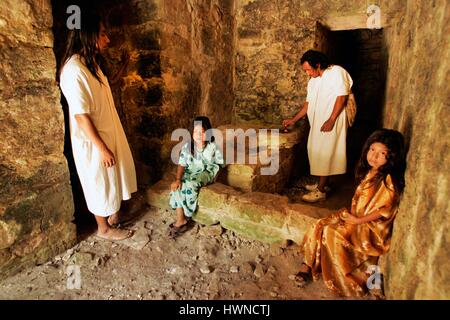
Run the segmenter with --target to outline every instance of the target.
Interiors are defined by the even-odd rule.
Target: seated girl
[[[203,116],[199,116],[194,119],[191,132],[191,142],[184,145],[181,150],[177,169],[176,180],[171,184],[170,203],[171,208],[176,210],[176,222],[171,224],[170,223],[169,234],[174,239],[188,229],[190,219],[197,209],[198,195],[200,188],[214,181],[219,171],[219,167],[224,164],[223,156],[218,146],[214,143],[214,139],[208,130],[212,128],[209,118]]]
[[[305,235],[302,246],[304,261],[297,276],[298,281],[307,281],[311,275],[317,281],[321,272],[325,284],[329,289],[341,295],[350,296],[364,296],[368,291],[367,285],[369,265],[376,265],[379,257],[388,251],[389,247],[393,222],[396,215],[400,196],[404,187],[405,156],[403,136],[397,131],[386,129],[382,129],[373,133],[366,142],[360,159],[356,169],[356,179],[359,184],[353,197],[350,211],[344,208],[326,218],[320,219]]]

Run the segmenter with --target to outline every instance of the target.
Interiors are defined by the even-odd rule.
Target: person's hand
[[[351,224],[358,224],[360,223],[359,218],[347,212],[343,212],[341,215],[341,219],[345,221],[346,223]]]
[[[293,119],[285,119],[286,120],[283,120],[282,124],[285,128],[286,127],[293,125],[295,122],[294,123]]]
[[[171,185],[171,191],[175,191],[179,189],[181,186],[181,181],[179,180],[174,181]]]
[[[350,213],[348,209],[344,207],[345,208],[342,208],[337,211],[337,215],[339,218],[339,219],[344,221],[348,216]]]
[[[332,119],[327,119],[329,120],[325,121],[321,128],[321,132],[328,132],[332,130],[334,126],[334,124],[335,120],[334,122]]]
[[[115,157],[113,153],[106,147],[104,147],[101,151],[102,162],[104,166],[104,167],[108,168],[114,166],[116,163]]]

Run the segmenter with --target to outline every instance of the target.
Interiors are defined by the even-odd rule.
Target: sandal
[[[130,224],[133,219],[131,218],[121,218],[118,223],[111,223],[109,218],[109,216],[107,221],[110,227],[116,229],[122,229],[128,225]]]
[[[295,279],[294,279],[298,287],[304,287],[311,279],[311,273],[310,271],[306,272],[304,271],[300,271],[295,275]],[[309,270],[309,268],[306,264],[302,264],[302,267],[307,266]]]
[[[122,224],[120,220],[120,217],[119,220],[117,223],[112,223],[111,221],[111,217],[115,216],[113,215],[115,214],[109,216],[108,215],[107,222],[111,228],[120,229],[122,228]]]
[[[178,227],[173,224],[175,223],[171,223],[169,226],[169,235],[172,239],[176,239],[177,237],[181,235],[187,231],[191,228],[191,220],[189,220],[183,225]]]

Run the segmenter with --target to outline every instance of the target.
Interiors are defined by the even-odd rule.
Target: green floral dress
[[[188,142],[181,150],[178,164],[186,168],[185,169],[181,182],[181,188],[175,191],[171,191],[169,203],[172,209],[183,208],[185,216],[190,217],[194,214],[197,208],[198,194],[200,188],[214,181],[220,167],[223,167],[224,163],[223,157],[221,152],[215,143],[210,142],[201,150],[196,149],[195,157],[191,154]]]

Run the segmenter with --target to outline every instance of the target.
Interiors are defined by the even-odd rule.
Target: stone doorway
[[[74,222],[76,226],[78,237],[87,232],[94,232],[96,225],[94,217],[88,210],[79,178],[76,169],[74,161],[70,137],[69,114],[67,102],[62,93],[60,101],[64,116],[64,155],[66,159],[70,175],[70,181],[74,203]],[[52,29],[54,40],[53,50],[56,58],[56,68],[55,72],[57,81],[59,81],[59,72],[64,54],[68,30],[67,31],[66,22],[69,16],[67,12],[68,7],[73,4],[78,5],[83,3],[83,1],[77,1],[76,2],[51,0],[53,23]]]
[[[162,119],[161,111],[163,104],[163,84],[161,68],[161,44],[159,25],[154,22],[158,8],[153,1],[117,0],[99,0],[94,3],[84,0],[51,0],[53,20],[54,50],[58,71],[64,53],[68,30],[66,24],[68,17],[72,15],[67,12],[69,6],[76,5],[82,10],[91,10],[99,13],[107,30],[110,43],[105,56],[104,66],[114,98],[115,105],[132,151],[137,172],[138,182],[140,189],[160,178],[164,169],[164,162],[161,157],[162,142],[161,137],[174,125]],[[88,210],[73,159],[69,132],[68,115],[68,106],[63,95],[61,95],[61,103],[65,119],[65,133],[64,154],[67,160],[69,169],[75,209],[74,214],[74,222],[77,227],[77,234],[81,239],[95,231],[96,225],[94,217]],[[116,82],[112,80],[124,61],[122,55],[125,51],[128,55],[129,63]],[[128,202],[122,202],[121,210],[127,211]]]
[[[382,126],[383,107],[385,103],[386,79],[388,59],[387,51],[383,29],[331,30],[317,22],[316,42],[315,46],[329,57],[331,62],[343,66],[350,74],[354,83],[352,87],[358,106],[355,124],[349,128],[347,146],[348,172],[353,172],[360,155],[364,142],[372,132]]]
[[[171,141],[171,133],[178,128],[188,128],[194,116],[200,114],[208,115],[215,126],[231,122],[233,99],[233,49],[233,8],[232,3],[218,5],[216,1],[189,4],[182,0],[159,2],[151,0],[100,0],[95,2],[83,0],[52,0],[51,5],[53,20],[54,50],[58,69],[64,49],[67,28],[66,23],[69,16],[66,9],[71,5],[79,5],[80,9],[87,8],[101,13],[111,42],[105,56],[108,67],[106,71],[109,79],[121,68],[123,51],[127,51],[130,57],[129,63],[117,84],[110,84],[117,110],[129,142],[136,168],[139,190],[144,190],[162,178],[164,173],[171,164],[170,156],[172,147],[176,142]],[[89,226],[95,226],[92,216],[87,210],[72,158],[68,125],[66,120],[65,154],[69,164],[75,207],[75,223],[86,221]],[[67,116],[67,108],[62,97],[63,109]]]

